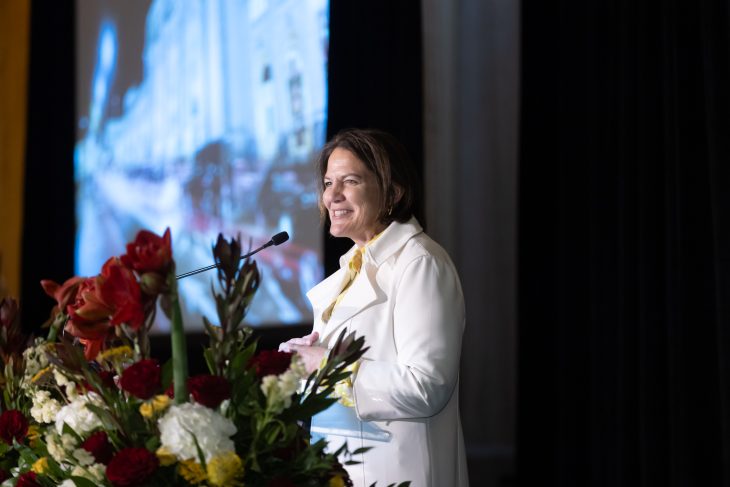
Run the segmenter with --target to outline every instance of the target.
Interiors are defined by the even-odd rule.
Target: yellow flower
[[[341,475],[337,474],[330,478],[328,486],[331,487],[345,487],[345,484],[343,479]]]
[[[30,469],[37,474],[45,474],[48,469],[48,457],[42,457],[35,461]]]
[[[40,426],[36,424],[31,424],[33,425],[29,425],[28,429],[27,436],[30,442],[34,442],[37,441],[40,437],[42,433]]]
[[[163,446],[157,449],[155,453],[159,461],[161,466],[169,466],[174,464],[177,460],[176,456],[170,452]]]
[[[141,415],[146,418],[150,419],[154,416],[166,410],[170,404],[171,401],[168,395],[163,394],[156,396],[149,401],[145,402],[141,404],[139,410]]]
[[[225,452],[214,457],[207,463],[207,471],[209,483],[214,486],[243,486],[242,478],[244,471],[243,462],[235,452]]]
[[[178,469],[179,474],[188,482],[192,484],[199,484],[206,480],[206,472],[200,464],[191,459],[180,462]]]
[[[154,413],[153,407],[151,403],[150,402],[146,402],[142,404],[141,404],[139,408],[139,411],[142,416],[147,419],[151,419],[153,417]]]
[[[115,363],[127,361],[133,359],[133,351],[131,347],[125,345],[106,350],[99,353],[97,357],[98,361],[105,361]]]

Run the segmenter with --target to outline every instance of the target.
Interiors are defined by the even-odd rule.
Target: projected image
[[[262,283],[246,321],[253,325],[304,323],[311,321],[311,311],[304,293],[322,278],[322,247],[313,159],[325,141],[328,4],[327,0],[160,0],[150,1],[78,0],[77,5],[77,105],[78,124],[75,165],[77,219],[76,274],[95,275],[108,257],[124,253],[124,247],[142,227],[160,233],[170,227],[178,274],[212,264],[211,248],[219,232],[228,237],[240,234],[245,248],[257,248],[281,230],[290,233],[290,242],[263,251],[255,257],[262,272]],[[202,329],[202,314],[215,322],[216,314],[210,290],[215,270],[179,280],[186,329]],[[155,331],[165,332],[170,324],[160,320]]]

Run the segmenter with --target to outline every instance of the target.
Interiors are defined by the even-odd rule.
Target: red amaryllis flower
[[[148,272],[152,272],[165,274],[172,260],[172,255],[170,229],[168,228],[161,237],[149,231],[145,230],[140,231],[133,242],[127,244],[127,254],[120,257],[124,265],[135,270],[141,274]]]
[[[67,280],[61,285],[51,280],[42,280],[41,285],[47,295],[56,300],[57,305],[54,309],[54,313],[60,311],[65,311],[68,304],[74,302],[78,289],[85,278],[76,276]]]
[[[108,439],[107,433],[103,431],[97,431],[90,436],[82,443],[81,447],[93,455],[96,461],[105,465],[109,464],[114,452],[111,444]]]
[[[0,416],[0,437],[6,444],[13,445],[13,439],[21,443],[26,436],[28,429],[28,422],[24,415],[19,410],[5,410]]]
[[[261,378],[270,375],[279,375],[287,370],[291,361],[292,353],[286,352],[264,350],[258,353],[249,363],[249,368],[254,368],[258,377]]]
[[[197,375],[188,379],[188,388],[195,401],[205,406],[213,409],[219,406],[222,401],[231,397],[231,384],[224,378],[219,376],[209,375]]]
[[[119,451],[111,460],[107,466],[106,471],[106,475],[110,482],[116,487],[130,487],[142,484],[148,478],[155,472],[159,465],[159,462],[156,456],[145,448],[126,448]]]
[[[141,326],[144,320],[144,314],[140,287],[133,273],[116,258],[110,258],[103,266],[101,275],[98,279],[102,300],[112,308],[111,324],[116,325],[126,323],[136,330]]]
[[[37,482],[36,477],[37,477],[36,473],[32,471],[29,471],[19,476],[15,487],[41,487],[41,485]]]
[[[80,339],[85,349],[85,357],[89,360],[94,359],[101,349],[106,339],[112,331],[108,316],[114,311],[102,300],[98,291],[96,278],[86,278],[81,281],[73,301],[66,305],[66,310],[70,317],[65,326],[66,332]]]
[[[161,387],[161,370],[159,365],[154,359],[146,359],[135,363],[125,369],[122,373],[120,381],[120,387],[125,391],[141,399],[150,399]]]

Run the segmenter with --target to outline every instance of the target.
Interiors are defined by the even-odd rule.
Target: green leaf
[[[203,353],[206,364],[211,375],[217,373],[215,360],[214,355],[212,348],[206,348]]]

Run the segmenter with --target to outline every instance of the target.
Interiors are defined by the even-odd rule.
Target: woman
[[[312,431],[326,432],[330,447],[337,448],[346,440],[350,451],[363,447],[373,447],[358,459],[361,463],[347,467],[355,486],[385,485],[410,479],[412,487],[468,486],[464,447],[458,408],[458,373],[462,334],[465,320],[462,290],[455,267],[446,252],[425,234],[413,214],[416,184],[414,172],[404,149],[393,137],[381,131],[352,129],[341,132],[326,144],[318,160],[320,179],[320,210],[330,219],[330,232],[333,236],[350,238],[355,244],[340,260],[341,268],[307,293],[314,310],[313,334],[281,344],[280,349],[299,353],[310,371],[316,369],[343,328],[364,337],[368,350],[359,363],[349,389],[341,399],[343,412],[334,418],[312,418]],[[345,425],[349,413],[355,425]]]

